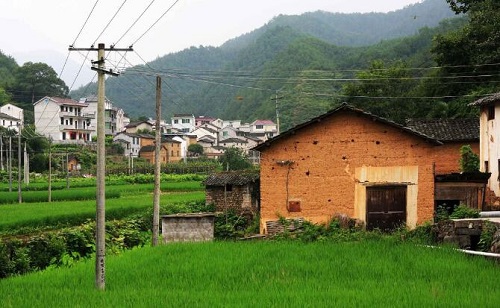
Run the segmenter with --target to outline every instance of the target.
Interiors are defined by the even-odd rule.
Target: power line
[[[124,0],[123,2],[117,10],[113,16],[101,32],[96,39],[95,39],[93,44],[95,45],[96,43],[109,26],[114,19],[118,14],[120,12],[124,5],[128,0]]]
[[[147,11],[150,7],[156,0],[152,0],[142,13],[139,16],[131,25],[125,32],[116,42],[117,45],[123,38],[142,17]]]
[[[90,12],[87,17],[84,23],[80,29],[77,35],[73,41],[72,45],[75,45],[77,40],[82,32],[87,23],[91,16],[99,0],[96,0],[96,1]],[[69,58],[70,52],[69,50],[68,53],[62,68],[59,74],[59,78],[61,78],[63,72],[67,64]],[[78,77],[75,77],[75,81],[76,79]]]
[[[141,35],[140,35],[138,39],[137,39],[131,44],[132,46],[134,45],[146,35],[161,19],[180,1],[181,0],[176,0],[159,18]]]

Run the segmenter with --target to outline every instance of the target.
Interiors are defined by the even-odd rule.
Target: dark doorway
[[[461,201],[459,200],[436,200],[435,203],[435,219],[439,221],[439,216],[444,216],[446,217],[452,214],[455,209],[460,205]]]
[[[406,202],[407,186],[374,186],[366,188],[367,204],[367,210],[366,214],[367,230],[378,229],[384,231],[390,231],[401,226],[406,224]]]

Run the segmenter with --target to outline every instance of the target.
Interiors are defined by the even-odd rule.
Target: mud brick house
[[[239,214],[247,216],[251,218],[259,212],[259,174],[256,172],[230,171],[211,174],[204,182],[206,189],[206,204],[214,204],[217,211],[234,210]]]
[[[439,119],[411,120],[407,122],[407,127],[441,141],[443,145],[436,148],[436,160],[437,162],[435,172],[435,203],[436,207],[445,207],[450,214],[455,207],[461,204],[466,204],[470,207],[482,210],[485,202],[486,195],[486,184],[490,175],[486,173],[463,174],[457,172],[457,165],[460,160],[460,148],[464,145],[469,145],[475,154],[479,154],[480,118],[464,118],[462,119]]]
[[[334,215],[343,214],[364,221],[368,229],[376,228],[387,229],[404,224],[411,228],[433,219],[435,207],[435,180],[436,170],[447,172],[459,172],[458,154],[448,149],[445,143],[437,139],[412,129],[344,104],[341,106],[329,112],[297,126],[259,145],[253,149],[261,152],[260,187],[260,198],[261,233],[266,233],[266,224],[277,220],[281,217],[292,219],[302,218],[317,223],[327,223]],[[457,153],[461,145],[457,142],[455,146]],[[449,152],[453,152],[453,157],[447,157]]]

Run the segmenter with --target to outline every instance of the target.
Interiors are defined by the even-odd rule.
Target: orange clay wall
[[[442,174],[457,173],[461,172],[460,167],[460,148],[464,145],[470,145],[474,153],[479,154],[479,141],[475,142],[453,143],[447,143],[441,146],[435,147],[434,159],[436,163],[435,168],[436,174]]]
[[[355,175],[356,168],[367,166],[377,167],[412,166],[418,166],[417,225],[433,219],[434,203],[434,152],[437,145],[395,127],[376,121],[369,117],[349,111],[342,111],[280,140],[276,140],[272,145],[261,150],[261,232],[265,233],[266,221],[279,219],[279,217],[292,218],[300,217],[316,223],[324,223],[330,220],[333,215],[342,213],[354,217],[355,185],[358,180]],[[297,200],[300,204],[300,212],[290,212],[287,200]],[[287,166],[287,161],[294,162]]]

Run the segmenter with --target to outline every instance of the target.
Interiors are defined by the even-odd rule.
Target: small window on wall
[[[226,184],[225,188],[227,192],[228,191],[229,192],[233,190],[233,186],[230,184]]]
[[[495,119],[495,105],[489,105],[487,108],[487,114],[488,120],[492,120]]]
[[[485,161],[484,164],[484,172],[487,172],[485,173],[489,172],[489,165],[488,161]]]

